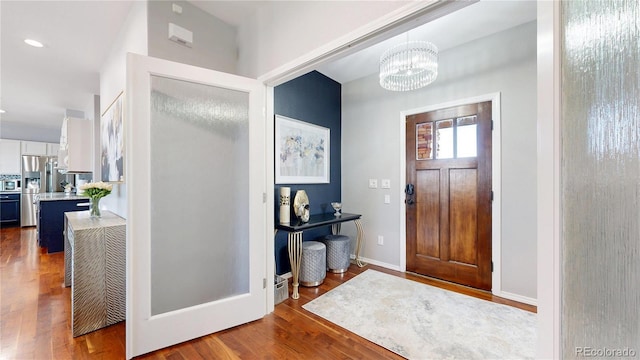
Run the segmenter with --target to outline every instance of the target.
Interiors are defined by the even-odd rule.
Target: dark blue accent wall
[[[335,201],[341,201],[341,84],[316,71],[314,71],[283,84],[274,88],[274,106],[275,114],[329,128],[330,132],[330,184],[275,184],[275,222],[279,218],[279,187],[284,186],[291,187],[291,203],[298,189],[304,189],[308,196],[310,204],[310,214],[316,214],[334,211],[329,204]],[[283,274],[291,271],[287,249],[287,233],[280,231],[277,235],[275,241],[276,273]],[[319,238],[330,233],[330,229],[328,227],[305,231],[302,238],[306,241]],[[292,213],[292,218],[296,217]]]

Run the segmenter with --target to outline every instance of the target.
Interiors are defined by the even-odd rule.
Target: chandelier
[[[380,85],[387,90],[396,91],[408,91],[418,89],[428,85],[436,79],[438,72],[438,50],[436,46],[430,42],[420,41],[407,41],[407,42],[393,47],[387,50],[380,58],[380,69],[379,73]]]

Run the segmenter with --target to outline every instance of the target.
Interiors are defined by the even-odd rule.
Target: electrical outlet
[[[390,201],[390,196],[389,194],[385,194],[384,197],[384,203],[386,204],[390,204],[391,200]]]
[[[369,179],[369,188],[370,188],[374,189],[378,187],[378,183],[377,179]]]
[[[384,240],[382,235],[378,235],[377,245],[378,243],[378,245],[382,245],[384,244]]]
[[[390,189],[391,185],[390,184],[390,179],[382,179],[381,182],[381,188],[386,189]]]

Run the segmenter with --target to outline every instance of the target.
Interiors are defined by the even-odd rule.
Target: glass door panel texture
[[[568,359],[590,357],[599,358],[638,358],[640,352],[640,226],[640,93],[640,1],[598,1],[561,1],[562,47],[561,155],[561,185],[562,247],[560,263],[561,283],[561,358]]]
[[[219,300],[249,292],[250,283],[249,262],[249,127],[249,93],[157,76],[151,76],[150,179],[151,206],[150,210],[151,254],[151,314],[155,315]]]

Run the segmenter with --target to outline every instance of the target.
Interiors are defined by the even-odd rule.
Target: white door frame
[[[560,296],[562,287],[560,274],[561,236],[560,175],[560,132],[561,78],[560,74],[561,60],[560,44],[561,40],[560,1],[537,1],[537,97],[538,101],[537,166],[537,251],[538,345],[537,358],[561,358],[560,334],[560,319],[561,313]]]
[[[559,269],[560,243],[559,168],[560,158],[559,143],[560,95],[560,40],[561,26],[559,18],[560,2],[537,0],[537,19],[538,129],[537,140],[538,146],[537,159],[538,207],[537,299],[538,305],[538,347],[537,358],[560,358],[560,273]],[[364,48],[383,38],[399,34],[420,24],[416,19],[423,15],[427,18],[444,8],[430,8],[435,1],[424,2],[414,2],[363,27],[259,77],[267,86],[267,119],[273,119],[273,87],[313,70],[318,64]],[[274,186],[267,186],[267,233],[272,235],[274,226]],[[267,120],[267,161],[273,163],[273,140],[268,137],[273,135],[273,123]],[[273,184],[273,166],[267,168],[267,184]],[[449,2],[448,6],[460,6],[463,2]],[[267,261],[273,269],[274,260],[272,256]],[[270,242],[273,248],[273,239],[267,236]],[[269,306],[268,311],[273,311],[273,306]]]
[[[398,198],[405,199],[404,184],[406,184],[406,116],[458,106],[488,101],[492,101],[492,110],[493,130],[491,135],[492,139],[492,188],[494,195],[492,206],[492,260],[494,264],[494,270],[492,274],[492,294],[499,296],[529,303],[531,299],[513,298],[512,294],[505,294],[501,290],[501,208],[501,117],[500,92],[461,99],[446,102],[403,111],[400,114],[399,124],[400,148],[400,184]],[[400,213],[400,271],[406,271],[406,205]]]

